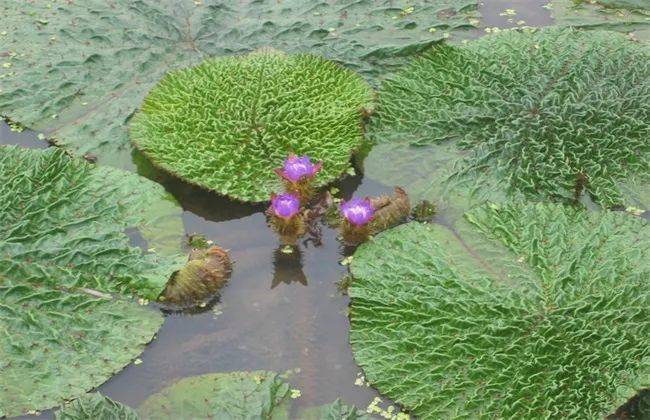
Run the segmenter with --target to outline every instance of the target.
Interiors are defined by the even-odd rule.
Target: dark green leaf
[[[0,112],[52,138],[80,155],[91,152],[112,165],[130,165],[130,148],[125,125],[150,88],[169,70],[195,64],[210,56],[220,56],[250,51],[267,46],[290,52],[311,52],[338,61],[372,78],[443,39],[445,32],[475,26],[477,0],[417,0],[412,2],[388,0],[335,0],[326,2],[318,0],[248,0],[244,1],[194,0],[96,0],[50,2],[40,1],[4,0],[0,8],[0,19],[4,35],[0,35],[1,50],[16,52],[8,69],[0,68]],[[47,25],[38,24],[37,19],[49,21]]]
[[[60,150],[31,150],[0,146],[0,379],[0,415],[15,416],[34,410],[46,409],[78,396],[98,386],[133,360],[150,340],[163,322],[161,314],[113,294],[134,293],[147,298],[156,298],[174,270],[181,267],[185,259],[179,251],[183,231],[179,208],[159,186],[138,176],[113,169],[96,167],[82,160],[72,159]],[[157,254],[131,246],[127,233],[140,238],[143,246],[158,247]]]
[[[369,131],[376,141],[385,145],[370,153],[365,162],[366,175],[388,184],[403,183],[417,198],[446,199],[466,209],[469,203],[490,199],[496,202],[505,196],[564,201],[587,197],[605,207],[624,205],[648,208],[650,199],[650,46],[629,41],[623,35],[599,31],[584,32],[565,29],[547,29],[540,31],[509,31],[496,36],[489,36],[462,47],[442,45],[418,59],[383,86],[376,116],[372,119]]]
[[[613,412],[639,390],[650,385],[650,226],[643,219],[615,212],[590,213],[559,205],[486,204],[467,213],[464,219],[451,226],[412,223],[389,230],[359,248],[350,267],[355,278],[350,288],[351,341],[356,359],[373,385],[423,419],[458,418],[600,418]]]

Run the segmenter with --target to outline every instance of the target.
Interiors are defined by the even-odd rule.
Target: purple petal
[[[285,219],[289,219],[299,213],[301,205],[300,200],[297,195],[291,194],[280,194],[282,195],[273,196],[272,199],[272,204],[271,204],[273,212],[276,216]]]
[[[285,161],[283,167],[283,175],[288,179],[295,182],[299,181],[304,178],[311,178],[320,170],[321,164],[314,165],[307,155],[299,157],[295,155],[290,155]]]
[[[363,226],[372,220],[374,213],[374,209],[370,201],[367,199],[354,198],[347,202],[344,202],[341,206],[341,212],[347,221],[356,226]]]

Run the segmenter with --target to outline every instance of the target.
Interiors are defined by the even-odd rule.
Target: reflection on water
[[[215,222],[239,218],[253,214],[263,210],[263,206],[256,206],[231,200],[212,193],[198,186],[186,183],[164,171],[156,168],[151,163],[142,153],[134,149],[132,153],[132,157],[138,174],[160,184],[177,199],[185,211],[202,216]]]
[[[299,246],[294,247],[280,246],[273,252],[273,264],[274,268],[273,279],[271,285],[271,289],[273,289],[282,283],[289,285],[296,282],[306,286],[308,285],[307,278],[303,270],[302,253]]]

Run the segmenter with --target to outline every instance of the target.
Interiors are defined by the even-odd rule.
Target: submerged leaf
[[[63,407],[62,409],[56,412],[56,420],[139,420],[137,413],[129,407],[113,400],[98,393],[92,393],[84,395]]]
[[[315,0],[253,0],[237,1],[204,0],[199,4],[191,0],[92,0],[59,2],[3,0],[0,10],[0,21],[7,30],[1,33],[3,49],[21,52],[12,61],[11,77],[0,78],[0,113],[39,131],[80,155],[91,152],[102,162],[130,166],[130,148],[125,125],[150,88],[169,70],[195,64],[207,57],[247,52],[267,46],[291,52],[308,52],[325,56],[373,78],[441,40],[443,31],[429,32],[431,27],[449,30],[473,27],[477,0],[413,0],[408,5],[414,9],[407,15],[402,14],[402,7],[393,0],[335,0],[326,2]],[[39,25],[35,19],[47,20],[48,25]]]
[[[362,111],[373,107],[373,90],[358,75],[331,62],[312,55],[286,55],[278,51],[266,49],[245,56],[210,59],[198,66],[170,73],[147,96],[141,110],[133,119],[130,131],[133,142],[156,165],[189,182],[243,201],[267,201],[271,193],[279,191],[281,186],[274,169],[280,167],[289,154],[308,155],[314,160],[323,162],[323,168],[316,177],[315,184],[320,185],[333,181],[348,169],[351,154],[363,144]]]
[[[0,146],[0,379],[0,415],[15,416],[34,410],[47,409],[98,386],[135,359],[163,322],[161,314],[119,296],[134,293],[146,298],[156,298],[173,271],[181,267],[180,245],[183,231],[179,209],[159,185],[135,175],[112,169],[96,167],[56,149],[42,151]],[[128,233],[138,232],[140,240],[161,249],[155,254],[145,254],[143,250],[131,246]]]
[[[646,0],[604,0],[575,2],[575,0],[551,0],[551,15],[557,24],[561,25],[587,29],[597,29],[610,30],[634,34],[633,39],[638,39],[650,43],[650,3]]]
[[[372,118],[369,132],[379,145],[365,160],[365,175],[389,184],[401,184],[414,198],[443,199],[466,210],[471,203],[488,199],[499,201],[507,197],[523,197],[531,199],[573,201],[580,175],[585,174],[584,196],[605,207],[627,204],[648,209],[650,198],[650,46],[632,42],[620,34],[598,31],[584,32],[566,29],[547,29],[531,33],[511,31],[481,39],[462,47],[443,45],[435,48],[386,83],[381,91],[377,114]]]
[[[254,419],[270,419],[277,420],[288,419],[289,385],[282,381],[276,373],[261,371],[254,372],[239,372],[207,374],[183,379],[148,398],[137,410],[143,419],[163,420],[216,418],[225,420]]]
[[[650,231],[647,221],[619,212],[590,213],[559,205],[486,204],[469,212],[453,226],[412,223],[389,230],[359,248],[350,268],[355,279],[349,287],[352,347],[368,381],[380,391],[413,411],[419,418],[600,418],[613,412],[639,390],[650,385]]]
[[[302,411],[298,417],[302,420],[370,420],[370,417],[354,406],[348,406],[342,403],[341,399],[337,399],[333,403],[307,409]]]

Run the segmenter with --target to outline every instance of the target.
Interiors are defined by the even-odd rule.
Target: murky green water
[[[153,393],[183,377],[210,372],[265,369],[283,372],[292,369],[301,369],[290,377],[290,382],[303,393],[296,406],[308,406],[328,403],[340,397],[347,403],[364,408],[379,394],[370,387],[355,385],[359,369],[354,361],[348,341],[349,322],[347,316],[348,298],[338,290],[337,283],[347,272],[347,268],[339,264],[345,252],[336,238],[337,233],[323,226],[322,244],[302,243],[298,254],[288,255],[281,253],[277,238],[267,227],[263,207],[237,203],[181,182],[152,168],[142,156],[134,152],[133,161],[138,173],[161,183],[183,206],[183,220],[186,234],[198,232],[230,251],[235,264],[232,277],[214,306],[194,314],[167,314],[166,321],[155,339],[141,356],[143,363],[129,366],[98,389],[105,395],[135,407]],[[552,23],[547,10],[542,7],[547,0],[485,0],[481,5],[481,28],[466,34],[471,37],[480,36],[486,27],[544,26]],[[345,177],[337,186],[345,197],[389,193],[393,188],[356,175]],[[6,124],[0,124],[0,144],[16,144],[26,147],[47,147],[33,132],[14,133]],[[500,15],[506,9],[515,9],[516,16]],[[44,412],[39,418],[52,418],[52,412]]]

